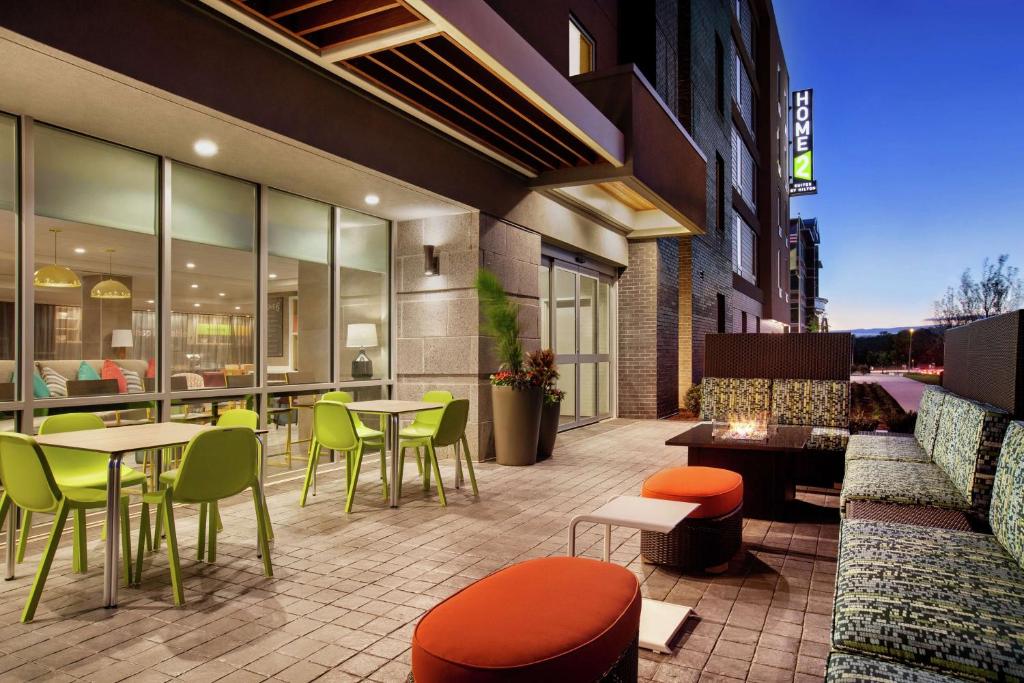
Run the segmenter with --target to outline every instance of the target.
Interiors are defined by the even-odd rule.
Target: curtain
[[[35,352],[34,359],[39,360],[80,359],[82,352],[80,325],[81,325],[81,308],[77,306],[69,306],[45,304],[36,304],[34,319]]]
[[[0,359],[9,360],[14,359],[17,326],[14,302],[0,302]],[[0,382],[6,382],[7,378],[0,378]]]
[[[255,362],[253,317],[245,316],[171,313],[172,372],[206,370],[219,370],[230,364],[251,364]]]
[[[133,346],[131,358],[148,360],[156,357],[157,348],[156,329],[156,311],[132,310],[132,332]]]

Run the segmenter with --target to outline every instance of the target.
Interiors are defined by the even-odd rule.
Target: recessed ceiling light
[[[372,194],[367,194],[364,198],[364,202],[369,205],[374,206],[379,204],[380,200],[379,196],[371,193]]]
[[[223,297],[227,296],[225,292],[220,292],[219,291],[218,296]]]
[[[275,279],[277,278],[277,274],[275,273],[270,273],[269,276],[270,279]]]
[[[186,268],[192,269],[196,267],[196,264],[193,262],[188,262],[184,265],[186,265]]]
[[[199,285],[197,283],[193,283],[189,286],[194,289],[198,289]]]
[[[200,307],[202,305],[199,303],[195,303],[192,305],[196,308]]]
[[[78,254],[82,254],[86,253],[86,249],[82,247],[78,247],[74,248],[74,253]]]
[[[240,306],[236,306],[235,305],[234,310],[240,310],[241,307]]]
[[[193,146],[194,151],[199,155],[203,157],[211,157],[217,154],[219,148],[217,144],[211,140],[203,138],[196,141]]]
[[[147,304],[153,304],[156,302],[153,300],[147,300]]]

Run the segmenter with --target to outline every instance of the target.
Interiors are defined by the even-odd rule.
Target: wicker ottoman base
[[[669,565],[686,570],[701,570],[722,565],[728,562],[740,548],[742,540],[742,504],[729,513],[717,518],[706,518],[686,519],[673,532],[666,534],[641,530],[641,553],[645,560],[652,563]]]

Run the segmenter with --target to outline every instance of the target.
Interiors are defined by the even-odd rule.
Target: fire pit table
[[[765,519],[780,519],[784,517],[787,502],[795,499],[796,461],[803,453],[812,458],[815,452],[804,449],[811,434],[811,427],[786,425],[770,426],[765,433],[752,433],[749,438],[737,438],[733,432],[706,421],[666,441],[667,445],[684,446],[688,448],[688,464],[728,469],[740,474],[744,481],[744,516]]]

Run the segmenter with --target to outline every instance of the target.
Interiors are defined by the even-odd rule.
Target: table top
[[[73,448],[83,450],[106,453],[124,453],[185,444],[200,432],[210,429],[210,425],[176,422],[160,422],[103,429],[87,430],[36,436],[36,442],[42,446]],[[255,430],[257,434],[267,433],[266,429]]]
[[[681,502],[634,496],[618,496],[592,512],[577,516],[574,520],[616,525],[647,531],[666,533],[673,531],[680,523],[701,506],[696,503]]]
[[[390,400],[370,400],[368,401],[355,401],[347,404],[347,409],[356,412],[383,414],[402,414],[443,408],[445,404],[433,402]]]
[[[665,445],[757,451],[802,451],[811,434],[812,428],[808,426],[788,425],[770,426],[767,439],[733,439],[715,438],[713,434],[713,423],[703,422],[684,432],[667,440]]]

